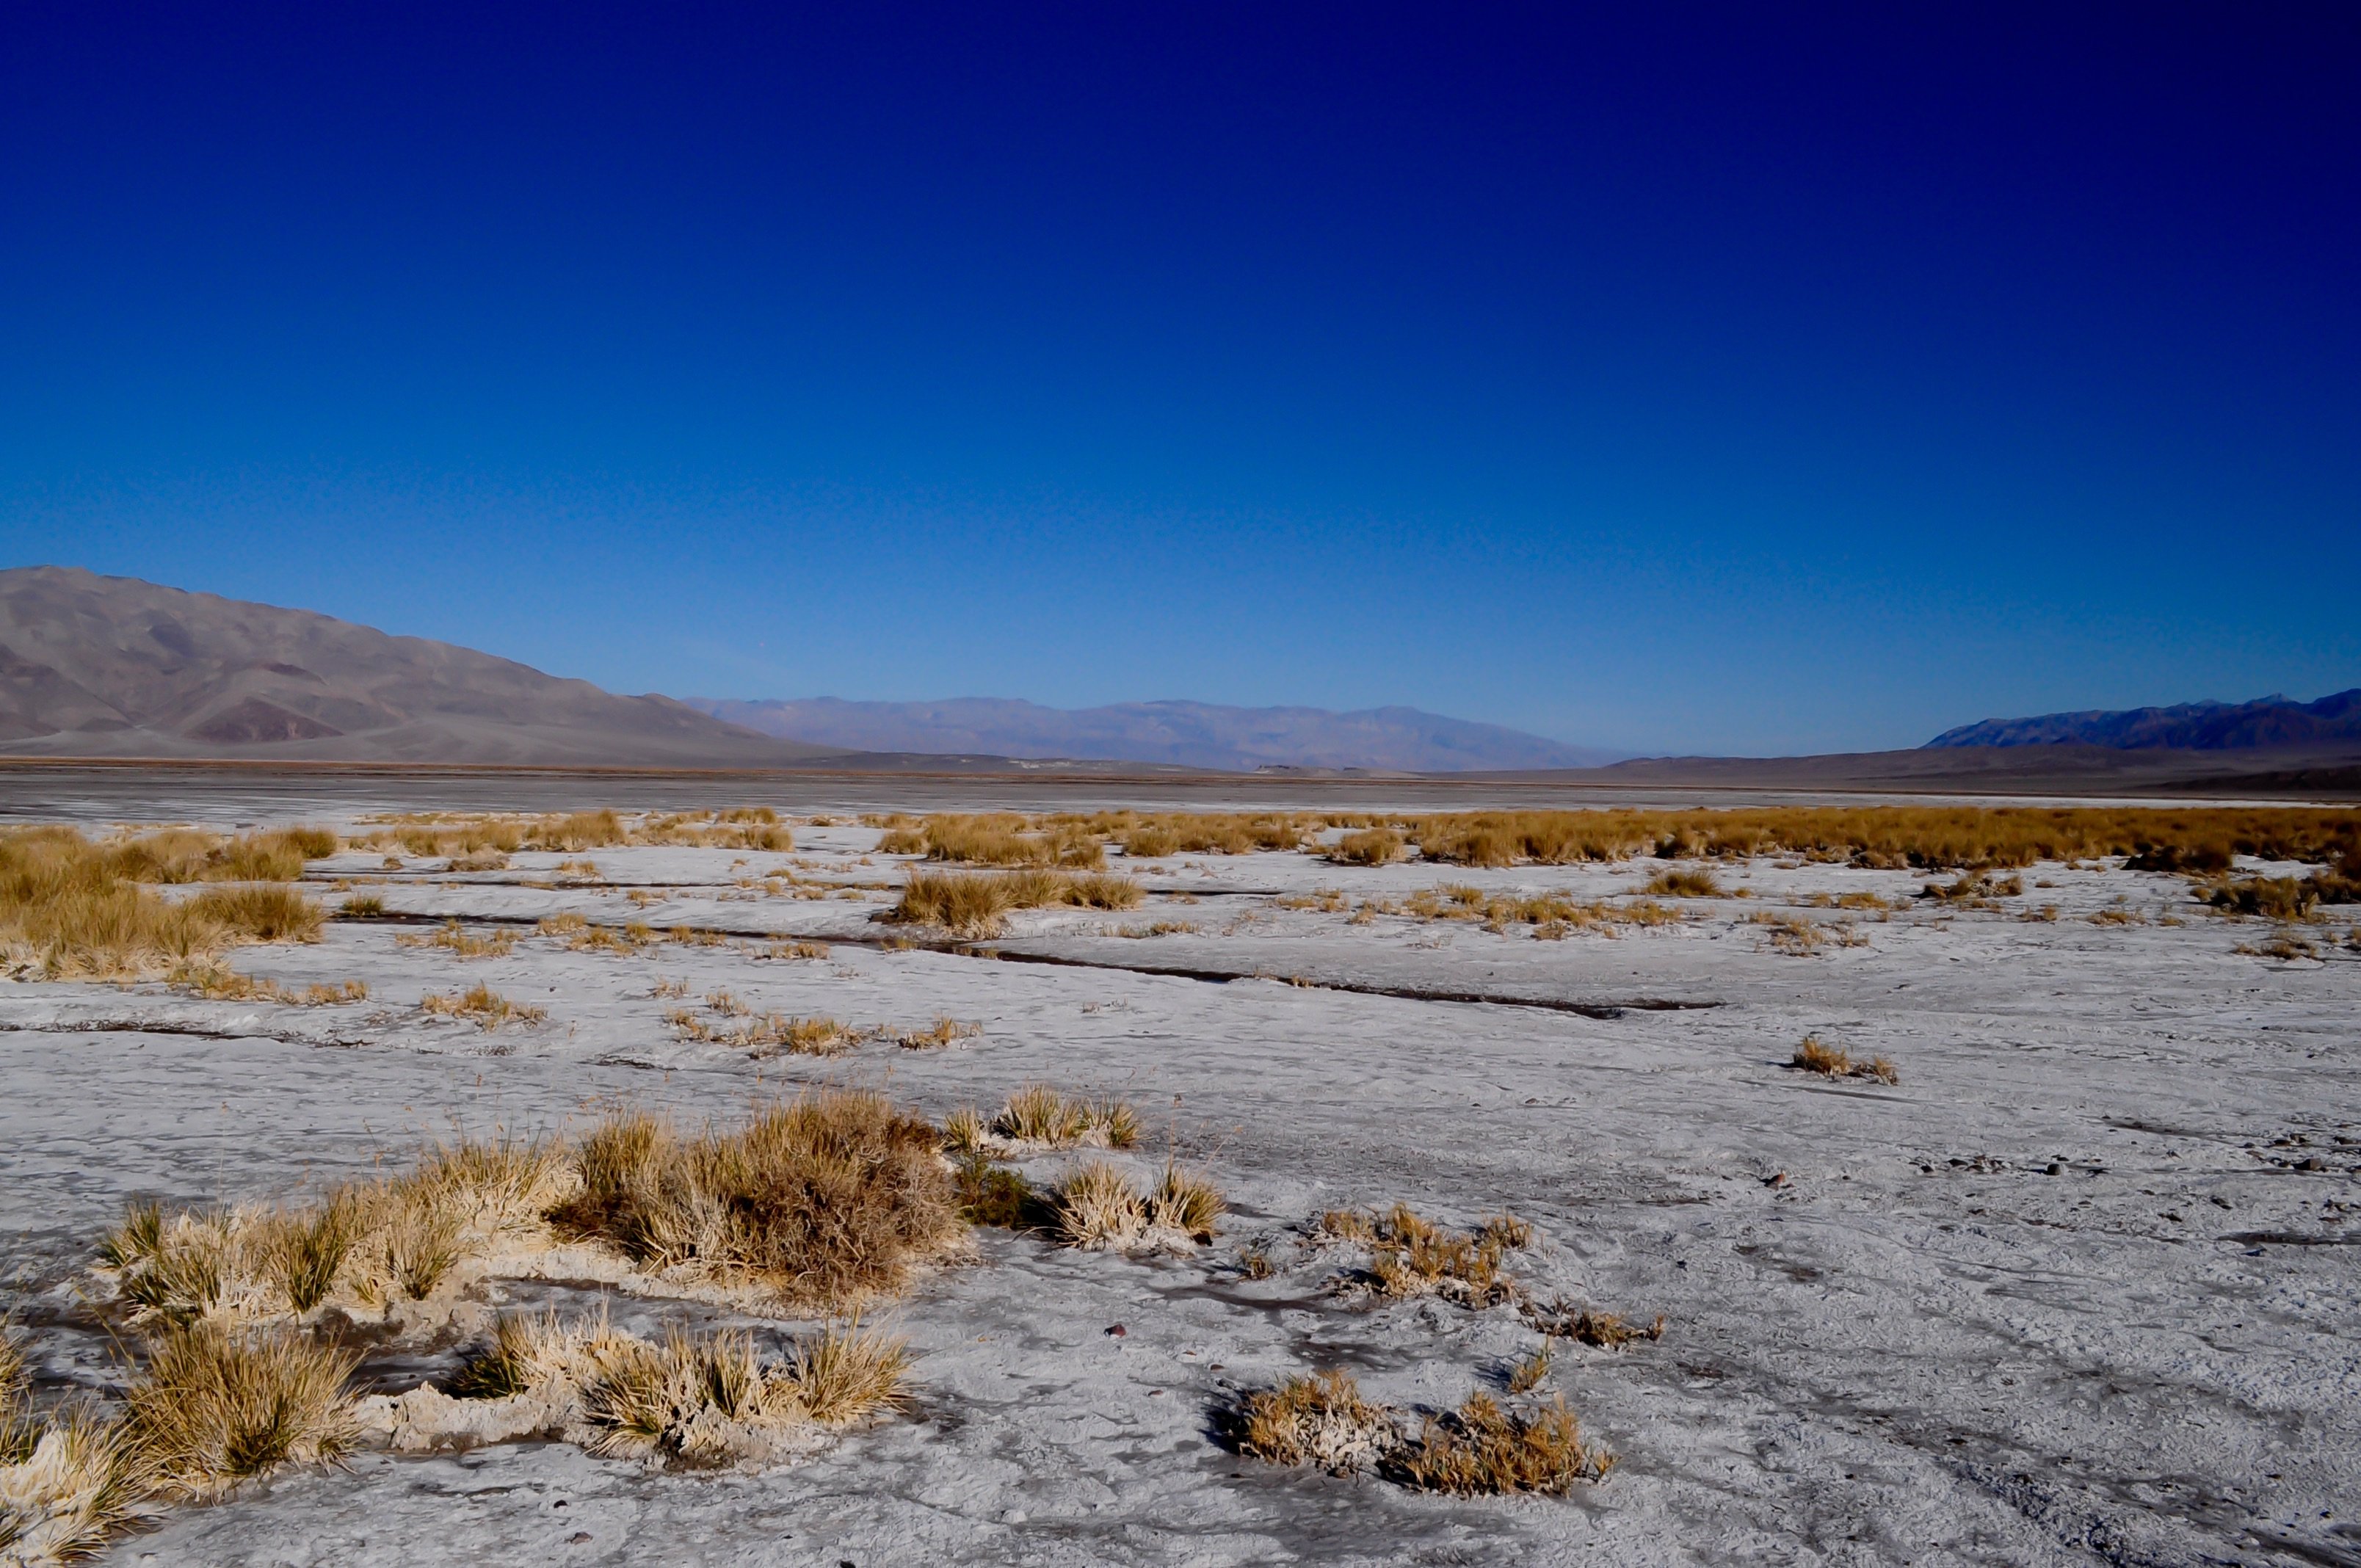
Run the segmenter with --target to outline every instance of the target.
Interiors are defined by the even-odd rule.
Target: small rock
[[[567,1544],[583,1544],[588,1542],[593,1539],[589,1531],[577,1531],[567,1538]]]
[[[2052,1176],[2063,1175],[2065,1169],[2064,1164],[2058,1162],[2052,1162],[2046,1167],[2046,1174]]]
[[[1119,1338],[1126,1337],[1126,1326],[1121,1323],[1116,1323],[1104,1331],[1105,1335],[1109,1337]]]

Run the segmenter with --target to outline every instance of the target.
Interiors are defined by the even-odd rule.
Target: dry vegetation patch
[[[950,1173],[938,1155],[939,1135],[929,1124],[896,1111],[880,1094],[838,1090],[782,1102],[735,1128],[684,1136],[660,1119],[628,1111],[610,1117],[578,1145],[573,1157],[580,1190],[551,1212],[566,1233],[606,1243],[643,1268],[758,1286],[787,1300],[837,1307],[901,1291],[916,1267],[950,1251],[961,1236]]]
[[[421,999],[420,1010],[431,1015],[465,1019],[477,1023],[484,1031],[492,1032],[510,1023],[534,1025],[546,1020],[546,1010],[536,1005],[515,1003],[491,990],[488,985],[479,983],[464,992],[452,993],[430,993]]]
[[[1795,1069],[1831,1079],[1863,1078],[1889,1084],[1898,1084],[1898,1070],[1891,1060],[1882,1055],[1860,1061],[1846,1051],[1824,1043],[1815,1035],[1807,1035],[1796,1048],[1789,1065]]]
[[[486,935],[466,930],[456,919],[449,919],[430,935],[405,933],[396,936],[396,945],[402,948],[440,949],[461,959],[507,957],[513,951],[516,937],[512,930],[500,927]],[[551,923],[543,921],[544,929]]]
[[[1409,1488],[1460,1496],[1567,1493],[1576,1483],[1602,1479],[1616,1463],[1614,1454],[1581,1441],[1578,1421],[1561,1398],[1535,1408],[1505,1408],[1489,1395],[1477,1392],[1454,1412],[1428,1418],[1417,1437],[1404,1437],[1393,1410],[1365,1398],[1349,1373],[1334,1370],[1290,1378],[1277,1389],[1249,1392],[1223,1421],[1240,1453],[1284,1465],[1313,1464],[1336,1475],[1372,1471]]]
[[[0,835],[0,950],[16,974],[55,979],[140,977],[229,948],[248,943],[316,940],[323,926],[323,912],[291,885],[274,883],[211,885],[186,898],[167,898],[142,885],[137,873],[155,871],[134,852],[145,840],[98,846],[70,828],[36,828]],[[302,868],[299,844],[292,863],[296,873]],[[203,869],[179,880],[203,880]]]
[[[1017,909],[1065,906],[1118,910],[1135,907],[1144,900],[1143,889],[1128,879],[1105,874],[1039,870],[1002,872],[936,872],[914,870],[906,880],[899,902],[884,917],[890,922],[939,926],[957,936],[974,938],[997,935],[1007,914]]]
[[[1137,1113],[1130,1104],[1119,1100],[1096,1101],[1068,1095],[1051,1086],[1038,1083],[1024,1086],[1010,1095],[990,1123],[986,1135],[1010,1145],[1046,1148],[1089,1146],[1127,1149],[1137,1145],[1140,1130]]]
[[[311,984],[299,989],[283,985],[275,980],[242,975],[216,962],[207,960],[178,965],[167,977],[168,982],[205,1000],[258,1001],[297,1006],[343,1005],[366,1001],[370,993],[366,982],[356,979],[336,982]]]

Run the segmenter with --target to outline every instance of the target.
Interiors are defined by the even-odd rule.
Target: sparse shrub
[[[901,899],[885,918],[897,923],[938,925],[965,938],[996,935],[1007,912],[1019,909],[1060,905],[1115,910],[1136,907],[1145,895],[1137,883],[1115,876],[1044,870],[994,873],[933,872],[913,870],[906,880]]]
[[[1554,1340],[1545,1339],[1542,1346],[1532,1354],[1520,1359],[1510,1366],[1504,1379],[1505,1386],[1510,1394],[1523,1394],[1531,1392],[1545,1381],[1553,1366],[1554,1354]]]
[[[940,1016],[926,1028],[905,1031],[896,1036],[896,1043],[906,1049],[929,1049],[947,1047],[963,1040],[981,1036],[983,1031],[981,1022],[958,1020],[948,1016]]]
[[[546,1018],[545,1009],[536,1006],[513,1003],[480,983],[463,992],[453,994],[430,993],[421,1000],[420,1008],[429,1014],[473,1019],[487,1032],[495,1031],[507,1023],[538,1024]]]
[[[1169,1161],[1156,1186],[1150,1190],[1146,1202],[1150,1225],[1178,1232],[1202,1245],[1213,1240],[1217,1222],[1226,1207],[1219,1190],[1207,1180],[1182,1171],[1177,1165]]]
[[[319,1343],[301,1331],[280,1329],[236,1331],[200,1324],[167,1331],[152,1345],[147,1365],[126,1391],[125,1441],[138,1467],[162,1493],[196,1497],[211,1497],[288,1465],[333,1463],[347,1449],[354,1437],[346,1383],[358,1362],[357,1354]]]
[[[1580,1441],[1578,1420],[1560,1399],[1532,1412],[1505,1410],[1489,1396],[1477,1392],[1450,1415],[1428,1420],[1420,1439],[1389,1455],[1386,1472],[1411,1487],[1458,1496],[1533,1493],[1562,1496],[1578,1482],[1600,1480],[1615,1464],[1615,1455]]]
[[[261,1001],[297,1006],[343,1005],[368,999],[368,983],[357,979],[331,983],[313,983],[298,990],[270,980],[242,975],[212,959],[185,962],[173,968],[166,981],[207,1000]]]
[[[1055,1199],[1060,1236],[1068,1245],[1087,1249],[1121,1249],[1145,1238],[1149,1224],[1148,1203],[1143,1194],[1121,1168],[1103,1161],[1092,1161],[1076,1168],[1057,1186]]]
[[[1889,1084],[1898,1084],[1898,1071],[1889,1058],[1880,1056],[1860,1062],[1843,1049],[1826,1045],[1815,1035],[1807,1035],[1796,1048],[1790,1064],[1793,1068],[1833,1079],[1850,1077],[1865,1078]]]
[[[1658,895],[1697,897],[1726,897],[1725,890],[1710,872],[1703,870],[1668,869],[1655,874],[1646,885],[1644,893]]]
[[[573,1233],[603,1240],[642,1266],[758,1280],[790,1299],[838,1304],[900,1291],[914,1266],[947,1247],[958,1235],[953,1183],[936,1153],[939,1135],[926,1122],[895,1111],[880,1094],[832,1090],[774,1105],[736,1130],[685,1138],[644,1115],[627,1113],[609,1119],[577,1146],[580,1192],[551,1212],[554,1221]]]
[[[1049,1085],[1031,1084],[1014,1092],[993,1120],[991,1132],[1013,1142],[1059,1147],[1093,1144],[1114,1148],[1127,1148],[1137,1142],[1138,1127],[1136,1111],[1125,1102],[1094,1102],[1067,1096]]]
[[[382,896],[372,894],[355,894],[346,898],[338,907],[337,914],[344,918],[365,919],[382,917],[387,910]]]
[[[1828,929],[1818,923],[1804,917],[1780,915],[1768,911],[1758,911],[1748,917],[1750,923],[1764,928],[1772,950],[1788,956],[1808,956],[1828,941]]]
[[[456,919],[446,921],[429,936],[405,934],[396,937],[397,946],[412,948],[438,948],[462,959],[507,957],[512,952],[516,938],[513,930],[500,928],[485,937],[466,930]]]
[[[1405,841],[1400,834],[1389,828],[1371,828],[1345,835],[1325,850],[1326,858],[1334,863],[1372,866],[1382,866],[1401,859],[1406,852]]]
[[[1290,1377],[1278,1389],[1249,1393],[1229,1422],[1239,1452],[1282,1466],[1312,1464],[1336,1475],[1373,1468],[1397,1441],[1389,1411],[1363,1398],[1356,1380],[1342,1369]]]

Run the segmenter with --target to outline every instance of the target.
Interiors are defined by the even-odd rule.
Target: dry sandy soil
[[[2042,865],[2000,909],[1937,910],[1914,874],[1758,861],[1718,873],[1752,899],[1679,899],[1680,925],[1564,937],[1350,910],[1440,883],[1622,897],[1659,867],[1343,870],[1301,853],[1113,861],[1153,890],[1139,910],[1027,912],[982,948],[895,948],[875,921],[903,873],[869,828],[797,826],[792,855],[655,848],[596,851],[598,878],[554,887],[556,854],[473,875],[353,853],[313,866],[313,879],[370,876],[390,914],[523,923],[504,958],[397,946],[420,925],[337,920],[318,945],[240,950],[236,968],[292,983],[365,979],[370,1001],[319,1009],[199,1001],[159,986],[0,985],[0,1220],[5,1294],[49,1387],[112,1376],[104,1332],[76,1297],[94,1239],[135,1196],[188,1204],[270,1200],[391,1162],[451,1132],[577,1130],[617,1096],[701,1121],[802,1084],[873,1084],[935,1116],[1038,1080],[1138,1105],[1143,1169],[1173,1153],[1216,1179],[1232,1206],[1217,1242],[1191,1255],[1131,1259],[988,1231],[975,1263],[932,1275],[887,1315],[915,1347],[916,1406],[796,1465],[759,1474],[669,1474],[546,1442],[422,1457],[363,1452],[346,1471],[288,1474],[219,1505],[170,1510],[104,1560],[155,1564],[1089,1563],[2361,1563],[2361,957],[2333,927],[2320,962],[2245,955],[2268,930],[2205,916],[2175,877]],[[1341,1295],[1342,1257],[1306,1234],[1323,1210],[1400,1201],[1463,1227],[1508,1208],[1539,1228],[1510,1269],[1531,1290],[1665,1324],[1663,1339],[1616,1352],[1562,1343],[1551,1381],[1620,1464],[1566,1499],[1455,1500],[1245,1460],[1220,1442],[1216,1416],[1244,1390],[1333,1365],[1403,1411],[1455,1406],[1542,1342],[1515,1310]],[[660,980],[780,1011],[906,1029],[945,1015],[981,1023],[982,1035],[939,1051],[874,1040],[834,1059],[772,1057],[675,1036]],[[741,934],[718,946],[660,943],[633,957],[570,951],[530,923],[559,912]],[[494,1032],[421,1014],[420,997],[479,981],[549,1016]],[[1786,1065],[1805,1035],[1896,1064],[1899,1083],[1823,1080]],[[1799,957],[1746,917],[1767,909],[1844,929]],[[755,873],[785,865],[847,890],[818,900],[770,894]],[[448,1346],[368,1369],[396,1388],[448,1366]],[[758,959],[769,933],[829,942],[826,960]],[[1900,903],[1889,916],[1804,905],[1850,892]],[[1320,888],[1343,890],[1342,910],[1280,905]],[[580,1293],[522,1284],[493,1291],[533,1302]],[[1279,1266],[1256,1280],[1239,1264],[1258,1245]]]

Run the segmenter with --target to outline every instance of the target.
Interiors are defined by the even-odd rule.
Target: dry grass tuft
[[[1007,913],[1020,909],[1064,905],[1111,910],[1136,908],[1145,894],[1137,883],[1119,877],[1050,870],[1036,870],[997,873],[932,872],[914,870],[906,882],[901,899],[885,918],[893,923],[938,925],[959,936],[974,938],[997,934]]]
[[[916,836],[923,841],[923,851],[929,860],[983,865],[1099,870],[1105,864],[1101,838],[1075,825],[1032,822],[1016,814],[944,815],[929,816]],[[883,852],[917,852],[899,847],[911,841],[907,834],[888,834],[894,848],[882,841],[879,847]]]
[[[991,1133],[1012,1143],[1055,1147],[1091,1146],[1125,1149],[1137,1144],[1139,1129],[1136,1110],[1122,1101],[1093,1102],[1066,1095],[1048,1084],[1025,1085],[1010,1096],[991,1124]]]
[[[489,1033],[511,1022],[531,1025],[545,1021],[547,1012],[542,1007],[511,1002],[480,983],[465,992],[452,994],[431,993],[421,999],[420,1008],[428,1014],[472,1019]]]
[[[899,1292],[916,1266],[951,1247],[960,1234],[950,1175],[938,1156],[939,1135],[929,1124],[895,1110],[881,1094],[830,1090],[776,1104],[736,1129],[685,1137],[645,1114],[619,1113],[581,1141],[573,1157],[581,1191],[551,1212],[552,1220],[572,1234],[606,1242],[642,1266],[758,1284],[790,1300],[838,1305]]]
[[[1491,1397],[1477,1392],[1450,1415],[1429,1419],[1420,1438],[1389,1456],[1387,1472],[1411,1487],[1458,1496],[1528,1494],[1564,1495],[1578,1482],[1600,1480],[1612,1467],[1616,1457],[1603,1448],[1581,1442],[1578,1421],[1561,1398],[1532,1411],[1504,1410]]]
[[[335,912],[340,917],[356,919],[380,918],[386,914],[386,906],[381,896],[374,894],[357,894],[345,898]]]
[[[1143,1192],[1121,1168],[1104,1161],[1092,1161],[1074,1168],[1056,1188],[1053,1199],[1056,1229],[1065,1245],[1082,1249],[1127,1250],[1146,1245],[1162,1245],[1181,1240],[1199,1245],[1210,1242],[1225,1204],[1213,1185],[1169,1163],[1157,1183]]]
[[[1504,1378],[1505,1387],[1510,1394],[1527,1394],[1540,1387],[1547,1378],[1553,1368],[1554,1340],[1546,1339],[1538,1350],[1510,1365]]]
[[[1846,1050],[1823,1044],[1816,1035],[1807,1035],[1796,1048],[1789,1066],[1831,1079],[1863,1078],[1889,1084],[1898,1084],[1898,1071],[1890,1059],[1881,1055],[1865,1060],[1856,1060]]]
[[[1332,1236],[1367,1241],[1370,1247],[1369,1280],[1379,1294],[1395,1299],[1433,1295],[1468,1306],[1484,1306],[1512,1299],[1517,1289],[1501,1267],[1506,1252],[1531,1242],[1530,1225],[1513,1216],[1501,1216],[1472,1235],[1455,1232],[1426,1220],[1400,1203],[1381,1215],[1368,1216],[1342,1212],[1323,1216],[1322,1230]]]
[[[1399,1440],[1388,1410],[1363,1398],[1356,1379],[1339,1368],[1323,1373],[1291,1377],[1278,1389],[1248,1393],[1230,1422],[1239,1452],[1283,1466],[1312,1464],[1336,1475],[1374,1468]]]
[[[905,1049],[931,1049],[947,1047],[967,1039],[980,1037],[984,1031],[980,1021],[965,1021],[940,1015],[928,1027],[902,1032],[896,1038],[896,1043]]]
[[[366,982],[356,979],[334,983],[315,983],[298,989],[287,987],[275,981],[242,975],[211,959],[178,965],[167,977],[168,982],[206,1000],[260,1001],[299,1006],[343,1005],[368,1000],[369,992]]]
[[[1711,872],[1704,870],[1668,869],[1656,873],[1646,885],[1644,892],[1655,895],[1697,897],[1727,897],[1725,890]]]
[[[1401,860],[1408,850],[1401,834],[1388,828],[1370,828],[1345,835],[1325,850],[1325,857],[1334,863],[1369,866],[1381,866]]]
[[[1758,911],[1748,917],[1748,923],[1764,928],[1771,950],[1788,956],[1810,956],[1828,940],[1828,927],[1805,917],[1782,915],[1768,911]]]
[[[198,1498],[213,1497],[288,1465],[335,1463],[354,1438],[347,1382],[359,1361],[357,1353],[319,1343],[306,1332],[288,1328],[233,1330],[201,1322],[164,1332],[152,1345],[147,1365],[125,1393],[124,1441],[135,1468],[159,1493]]]
[[[831,957],[831,949],[824,943],[798,940],[775,940],[757,953],[756,957],[771,959],[797,960],[826,960]]]
[[[516,937],[512,929],[500,928],[486,936],[466,931],[456,918],[446,921],[431,935],[402,934],[396,937],[396,946],[408,948],[434,948],[447,951],[461,959],[507,957],[513,951]],[[541,926],[544,929],[552,923],[544,920]]]
[[[93,845],[71,829],[35,828],[0,834],[0,951],[15,972],[54,979],[140,977],[232,947],[252,942],[316,939],[322,927],[322,913],[291,886],[210,886],[192,897],[168,900],[136,882],[119,851]]]

